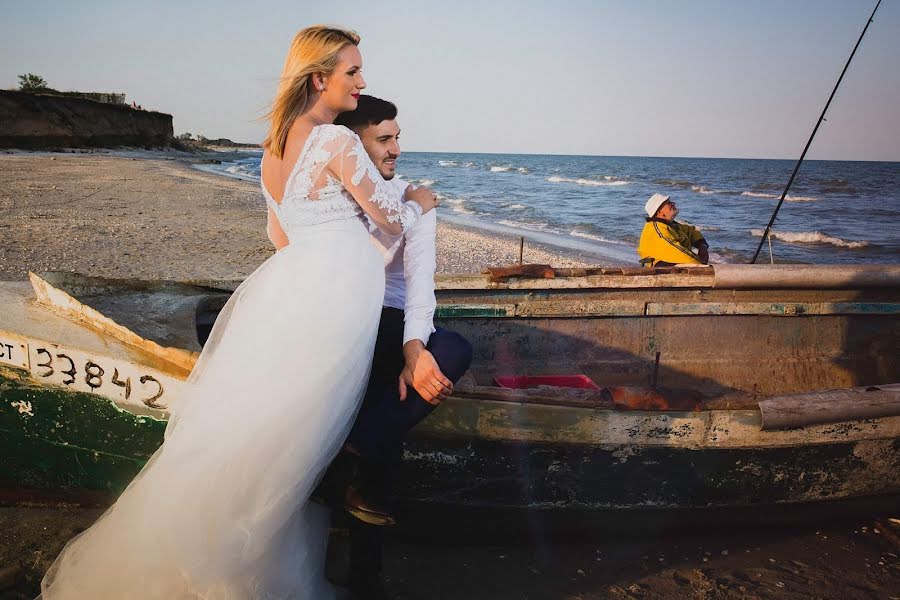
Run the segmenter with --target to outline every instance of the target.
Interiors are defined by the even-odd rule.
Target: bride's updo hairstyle
[[[359,45],[360,37],[356,32],[336,27],[321,25],[315,25],[301,30],[294,38],[287,56],[276,95],[267,117],[270,122],[270,128],[262,146],[279,159],[283,156],[289,130],[294,121],[307,107],[312,86],[311,78],[314,73],[331,74],[337,66],[339,53],[346,45]]]

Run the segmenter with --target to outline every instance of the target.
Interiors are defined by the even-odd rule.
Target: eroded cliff
[[[108,104],[86,99],[0,90],[0,148],[45,149],[63,147],[106,147],[129,146],[154,147],[171,145],[173,139],[172,115],[157,112],[137,110],[125,105]]]

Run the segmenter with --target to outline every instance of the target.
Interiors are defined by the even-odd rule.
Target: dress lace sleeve
[[[329,168],[364,211],[379,228],[394,235],[407,232],[422,215],[421,207],[416,202],[404,202],[402,197],[403,193],[384,180],[369,157],[357,135],[348,129],[340,126],[334,126],[337,134],[324,145],[331,157]]]

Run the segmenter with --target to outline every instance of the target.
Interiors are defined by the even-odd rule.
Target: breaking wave
[[[459,198],[449,197],[437,192],[436,197],[455,214],[468,215],[474,215],[478,214],[477,212],[468,207],[465,198]]]
[[[723,190],[709,189],[704,186],[696,185],[691,186],[691,190],[697,193],[705,195],[738,195],[742,192],[731,190]]]
[[[572,236],[599,242],[615,244],[620,245],[630,245],[620,240],[614,240],[608,239],[598,235],[585,232],[576,229],[572,229],[568,234]]]
[[[569,178],[557,176],[552,176],[546,179],[552,183],[574,183],[579,185],[592,186],[620,186],[627,185],[631,182],[628,181],[617,179],[611,176],[605,176],[603,181],[583,178]]]
[[[491,166],[490,169],[491,172],[506,172],[510,171],[511,167],[509,166]]]
[[[759,198],[776,199],[780,198],[780,194],[774,194],[746,191],[741,193],[742,196],[745,196]],[[817,197],[807,196],[796,196],[788,195],[784,198],[786,202],[812,202],[817,200]]]
[[[651,182],[658,185],[663,185],[671,187],[691,188],[696,185],[693,182],[685,180],[673,179],[663,178],[665,179],[655,179]]]
[[[457,166],[458,163],[456,161],[448,160],[440,160],[439,159],[438,164],[443,167],[450,167]]]
[[[515,228],[540,232],[556,232],[556,230],[544,223],[532,223],[509,220],[498,220],[497,223],[501,225]]]
[[[773,239],[777,239],[789,243],[816,244],[826,244],[838,247],[852,249],[864,248],[870,246],[870,242],[865,240],[859,241],[850,241],[835,237],[819,231],[807,232],[782,232],[770,231],[770,235]],[[755,237],[763,237],[764,229],[753,229],[749,232]]]

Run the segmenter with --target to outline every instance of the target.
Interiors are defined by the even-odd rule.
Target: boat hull
[[[686,274],[570,276],[554,280],[494,282],[480,276],[447,277],[438,282],[438,322],[465,335],[476,349],[472,369],[454,395],[413,431],[405,447],[399,500],[479,508],[623,510],[771,506],[900,494],[900,416],[884,416],[771,431],[764,428],[757,402],[766,396],[840,387],[880,385],[900,381],[900,269],[799,269],[801,277],[775,270],[771,289],[762,289],[768,271],[725,271],[729,288],[722,288],[708,270]],[[201,341],[201,321],[208,328],[228,294],[228,285],[121,282],[63,274],[47,280],[34,277],[37,305],[18,284],[0,284],[0,300],[11,310],[0,316],[0,343],[9,343],[0,359],[0,487],[9,498],[28,490],[41,490],[71,499],[119,494],[162,442],[168,408],[176,404]],[[497,375],[585,374],[607,392],[618,386],[643,386],[666,398],[665,387],[687,389],[696,405],[622,411],[600,391],[507,393],[491,385]],[[138,322],[148,298],[173,298],[155,304],[151,321]],[[172,340],[187,340],[192,343],[173,347]]]

